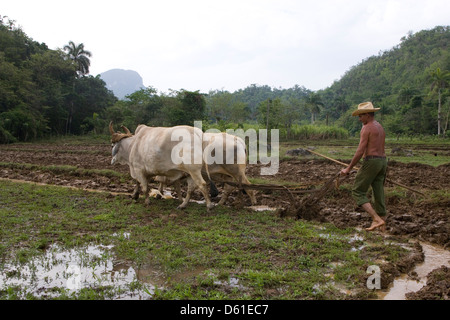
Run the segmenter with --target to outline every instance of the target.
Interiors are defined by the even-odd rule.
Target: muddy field
[[[111,166],[110,145],[87,145],[81,146],[56,144],[28,144],[26,145],[0,145],[0,178],[31,181],[41,183],[106,191],[114,193],[131,193],[134,188],[134,183],[129,175],[127,166]],[[450,163],[436,167],[415,163],[406,164],[390,161],[388,175],[391,180],[401,183],[424,193],[426,197],[391,184],[386,184],[387,195],[386,200],[388,212],[386,233],[389,235],[402,236],[439,245],[447,249],[450,248],[449,199]],[[281,161],[279,171],[275,176],[261,176],[259,165],[250,165],[247,170],[247,175],[251,178],[265,179],[270,183],[277,184],[281,182],[299,186],[305,189],[317,188],[337,173],[343,167],[328,160],[306,157]],[[364,228],[369,226],[371,221],[368,215],[356,207],[350,195],[349,187],[353,180],[351,178],[338,188],[331,191],[317,204],[314,219],[330,222],[341,228],[350,227]],[[287,192],[279,191],[260,191],[257,195],[258,204],[279,208],[292,208],[293,203]],[[236,191],[231,198],[236,206],[245,206],[250,205],[248,198]],[[295,196],[299,202],[309,194]],[[342,159],[344,163],[349,159]],[[197,194],[198,200],[202,198]]]
[[[128,166],[111,166],[110,146],[94,145],[87,146],[34,144],[26,145],[0,146],[0,178],[5,178],[115,192],[131,193],[134,187],[134,183],[129,175]],[[437,197],[425,197],[389,183],[386,184],[387,196],[386,201],[388,210],[387,225],[387,233],[395,235],[404,235],[444,246],[450,248],[450,233],[449,214],[450,200],[447,196],[450,186],[450,163],[436,167],[415,163],[404,164],[391,161],[389,164],[388,175],[391,180],[403,184],[428,195],[437,193]],[[261,168],[257,165],[249,165],[247,172],[249,177],[266,179],[275,184],[282,181],[307,188],[318,188],[343,167],[325,159],[300,159],[281,161],[278,173],[273,176],[260,176]],[[340,227],[366,227],[370,225],[370,218],[354,204],[345,185],[338,190],[334,190],[326,195],[319,203],[317,219],[331,222]],[[293,204],[286,192],[261,191],[257,193],[258,204],[287,208]],[[238,191],[233,194],[238,199],[237,205],[249,205],[247,198],[241,196]],[[296,195],[299,200],[308,195]],[[57,166],[61,166],[67,170],[58,170]],[[110,172],[117,172],[121,175],[114,175]],[[347,183],[353,182],[351,177]]]
[[[442,192],[438,199],[427,197],[392,184],[386,182],[387,228],[388,234],[397,235],[404,235],[444,246],[450,249],[450,229],[449,218],[450,198],[445,197],[445,190],[449,192],[450,170],[450,164],[434,167],[417,163],[404,164],[397,162],[389,162],[388,176],[391,181],[397,182],[428,195]],[[347,182],[347,187],[341,186],[338,190],[334,189],[318,203],[318,220],[331,222],[340,227],[369,227],[371,220],[364,211],[356,206],[351,197],[349,189],[354,179],[350,178]],[[328,161],[330,160],[302,160],[281,162],[279,172],[276,176],[277,180],[292,181],[306,186],[315,185],[319,187],[326,181],[334,176],[343,167]],[[281,200],[263,196],[262,203],[276,205]],[[249,168],[249,175],[253,176],[260,171],[255,168]]]

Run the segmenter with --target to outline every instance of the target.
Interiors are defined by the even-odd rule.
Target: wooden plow
[[[387,177],[386,176],[386,181],[395,185],[399,186],[415,193],[417,193],[423,196],[425,196],[425,194],[419,191],[409,187],[405,185],[392,180]],[[312,154],[319,156],[332,161],[336,163],[340,164],[344,166],[348,166],[348,164],[344,163],[334,159],[321,154],[311,150],[307,149],[304,150],[306,150]],[[357,167],[353,167],[353,169],[358,170],[359,168]]]
[[[324,182],[323,186],[319,188],[314,188],[313,185],[307,186],[294,186],[270,184],[240,184],[232,181],[214,180],[214,182],[221,183],[225,183],[243,190],[246,188],[263,191],[278,191],[285,192],[288,194],[290,201],[290,206],[287,208],[279,208],[278,211],[280,216],[292,216],[309,220],[318,218],[319,204],[320,200],[330,191],[334,188],[338,189],[340,184],[350,177],[350,175],[344,176],[340,176],[340,171]],[[425,196],[424,193],[399,183],[386,178],[386,181],[399,186],[408,190]],[[304,149],[311,153],[345,166],[349,165],[321,154],[308,149]],[[299,200],[297,195],[307,195]],[[358,170],[358,168],[354,166],[354,170]],[[351,174],[355,173],[356,171],[352,171]]]
[[[334,188],[338,188],[341,183],[348,178],[348,176],[340,177],[340,172],[339,172],[327,180],[326,180],[322,187],[318,187],[314,188],[314,185],[307,186],[295,185],[258,184],[240,184],[234,181],[214,180],[214,183],[221,183],[228,184],[242,190],[245,188],[261,191],[274,191],[285,192],[288,196],[290,200],[290,204],[288,208],[278,208],[277,211],[281,217],[289,216],[293,216],[310,220],[316,218],[319,207],[318,206],[319,201],[330,191]],[[298,196],[302,195],[305,197],[299,198]]]

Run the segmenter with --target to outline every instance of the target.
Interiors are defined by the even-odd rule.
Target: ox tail
[[[210,155],[212,150],[213,150],[214,146],[210,143],[203,149],[202,158],[204,169],[204,170],[206,173],[208,180],[211,181],[211,179],[208,166],[210,160],[209,159],[208,155]]]
[[[209,181],[210,185],[210,193],[211,197],[217,197],[219,193],[219,192],[215,184],[212,180],[210,175],[208,166],[209,162],[208,155],[210,155],[213,148],[214,147],[212,143],[211,143],[207,145],[203,151],[202,157],[204,168],[205,169],[201,171],[206,173],[207,179]]]
[[[216,197],[219,195],[219,192],[215,184],[211,179],[210,181],[210,196],[215,198]]]

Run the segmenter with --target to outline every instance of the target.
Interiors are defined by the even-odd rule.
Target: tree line
[[[323,126],[332,126],[344,129],[351,135],[358,134],[361,125],[350,113],[360,102],[371,101],[382,110],[377,115],[377,120],[383,123],[389,135],[433,135],[446,136],[449,124],[450,104],[450,54],[448,48],[450,41],[450,28],[439,26],[430,30],[423,30],[415,34],[411,32],[401,39],[401,43],[393,48],[366,59],[348,70],[340,80],[336,81],[329,87],[315,92],[299,85],[286,89],[254,84],[234,92],[223,90],[213,90],[205,94],[198,92],[172,91],[168,94],[158,94],[157,90],[151,87],[136,92],[107,109],[109,116],[114,115],[114,119],[132,126],[137,125],[140,118],[150,125],[173,125],[181,123],[189,124],[196,120],[203,120],[210,125],[223,130],[227,128],[236,128],[244,123],[267,129],[277,128],[282,130],[281,136],[288,139],[299,138],[299,127],[308,125]],[[182,99],[187,95],[194,95],[199,102],[195,107]],[[188,112],[192,107],[197,113]],[[197,119],[190,118],[194,113]]]
[[[449,50],[450,36],[450,26],[438,26],[430,30],[423,30],[416,33],[409,32],[398,45],[387,51],[382,51],[376,56],[369,57],[347,71],[339,81],[335,81],[329,88],[318,91],[326,107],[324,111],[329,113],[336,121],[337,125],[345,127],[352,133],[358,130],[351,118],[351,107],[361,102],[369,100],[381,109],[377,118],[381,120],[389,133],[397,135],[436,135],[445,136],[449,123],[450,101],[450,54]]]
[[[15,21],[8,19],[4,16],[0,16],[0,143],[5,143],[19,141],[27,141],[47,136],[69,134],[82,134],[88,129],[90,119],[103,112],[106,107],[114,104],[117,100],[111,91],[106,89],[105,84],[99,77],[87,76],[90,64],[89,59],[91,53],[85,50],[83,44],[76,45],[72,41],[62,49],[50,50],[45,43],[36,42],[25,34],[21,28],[15,26]]]
[[[405,36],[399,45],[387,51],[366,59],[346,72],[343,77],[324,90],[312,91],[298,85],[287,89],[254,84],[234,92],[215,90],[205,93],[182,90],[171,90],[167,93],[160,93],[153,87],[144,88],[118,100],[99,76],[95,77],[89,75],[91,53],[83,45],[70,42],[61,49],[51,50],[43,43],[37,42],[27,36],[12,20],[0,16],[0,143],[31,140],[56,135],[95,133],[106,133],[109,121],[124,125],[132,130],[140,123],[155,126],[192,125],[195,120],[203,120],[206,127],[211,126],[221,129],[242,127],[244,123],[260,128],[281,129],[281,136],[288,139],[299,138],[298,128],[306,125],[337,127],[351,134],[359,133],[360,125],[351,115],[351,111],[362,101],[371,101],[381,109],[377,118],[385,127],[388,133],[398,135],[404,134],[447,135],[450,106],[450,55],[448,50],[450,27],[438,27]]]

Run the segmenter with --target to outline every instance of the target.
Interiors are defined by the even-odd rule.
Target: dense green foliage
[[[85,76],[89,66],[84,58],[80,59],[85,69],[80,69],[79,61],[60,50],[51,50],[43,43],[39,43],[31,39],[19,28],[15,27],[14,22],[0,17],[0,143],[5,143],[17,141],[26,141],[49,135],[70,134],[78,134],[92,130],[92,123],[103,110],[114,103],[116,99],[112,93],[106,89],[105,84],[99,77]]]
[[[450,42],[450,28],[439,26],[431,30],[425,30],[414,34],[410,33],[401,39],[401,43],[390,50],[382,52],[378,55],[367,58],[347,71],[343,77],[324,90],[313,92],[303,87],[296,86],[290,89],[278,89],[265,86],[252,85],[244,89],[232,93],[221,91],[210,92],[207,99],[211,119],[233,121],[233,111],[237,105],[242,104],[241,110],[245,111],[245,121],[258,120],[263,127],[267,126],[266,107],[268,103],[273,113],[269,111],[269,127],[277,127],[286,131],[288,136],[293,124],[302,125],[310,124],[333,125],[347,129],[351,135],[360,131],[360,123],[351,116],[351,112],[360,102],[371,101],[382,110],[377,114],[377,118],[391,135],[427,135],[444,134],[448,128],[450,105],[449,93],[450,79],[450,55],[448,46]],[[300,137],[291,134],[290,138]]]
[[[365,101],[372,101],[376,106],[382,108],[377,117],[390,135],[426,135],[445,134],[448,128],[450,109],[450,55],[448,46],[450,42],[450,28],[439,26],[434,29],[411,33],[401,39],[401,43],[390,50],[382,52],[377,56],[369,57],[346,72],[344,76],[326,89],[313,92],[303,87],[296,86],[290,89],[277,89],[266,86],[251,85],[245,89],[232,93],[220,91],[210,92],[208,96],[208,110],[211,119],[235,121],[234,111],[240,103],[239,113],[245,115],[245,121],[258,120],[263,127],[269,126],[284,129],[287,138],[301,138],[302,135],[291,134],[293,125],[319,124],[327,126],[331,124],[338,127],[347,129],[350,134],[356,134],[360,129],[360,124],[350,114],[358,104]],[[270,108],[268,124],[266,115],[268,103]]]
[[[100,78],[87,75],[89,71],[91,53],[84,48],[83,44],[76,45],[71,41],[61,50],[49,50],[44,43],[39,43],[27,37],[20,28],[15,27],[14,22],[0,17],[0,143],[29,140],[51,135],[94,133],[106,132],[109,121],[127,126],[131,131],[139,124],[158,126],[169,126],[183,124],[193,125],[194,120],[204,120],[204,128],[213,127],[221,129],[242,127],[245,123],[255,128],[280,129],[280,138],[300,139],[314,130],[310,128],[300,129],[301,125],[316,125],[314,136],[329,137],[330,133],[344,129],[351,135],[358,134],[361,125],[350,113],[360,102],[371,101],[382,110],[376,116],[390,135],[447,135],[450,110],[450,54],[447,47],[450,42],[450,27],[438,27],[405,36],[397,46],[376,56],[369,57],[347,71],[343,77],[325,89],[314,92],[299,85],[286,89],[254,84],[232,93],[224,90],[211,91],[207,94],[182,90],[160,93],[153,87],[142,89],[118,100]]]
[[[328,88],[320,92],[326,105],[334,118],[340,118],[339,124],[345,126],[353,132],[356,130],[348,124],[349,112],[345,113],[350,107],[361,102],[369,100],[381,108],[381,119],[390,133],[399,134],[438,134],[438,116],[439,94],[442,107],[441,116],[441,127],[444,132],[448,126],[448,112],[450,108],[450,102],[448,89],[450,82],[450,53],[448,48],[450,41],[450,27],[437,27],[431,30],[425,30],[402,38],[399,45],[389,50],[368,58],[352,68],[338,81]]]
[[[103,119],[100,127],[104,128],[110,120],[115,123],[124,125],[133,131],[140,124],[145,124],[153,126],[170,126],[186,124],[187,125],[194,125],[194,121],[203,120],[205,116],[205,95],[198,92],[192,92],[184,90],[178,91],[173,91],[169,94],[157,94],[157,90],[151,87],[149,87],[135,92],[126,96],[126,99],[119,101],[111,107],[106,108],[103,114]]]

